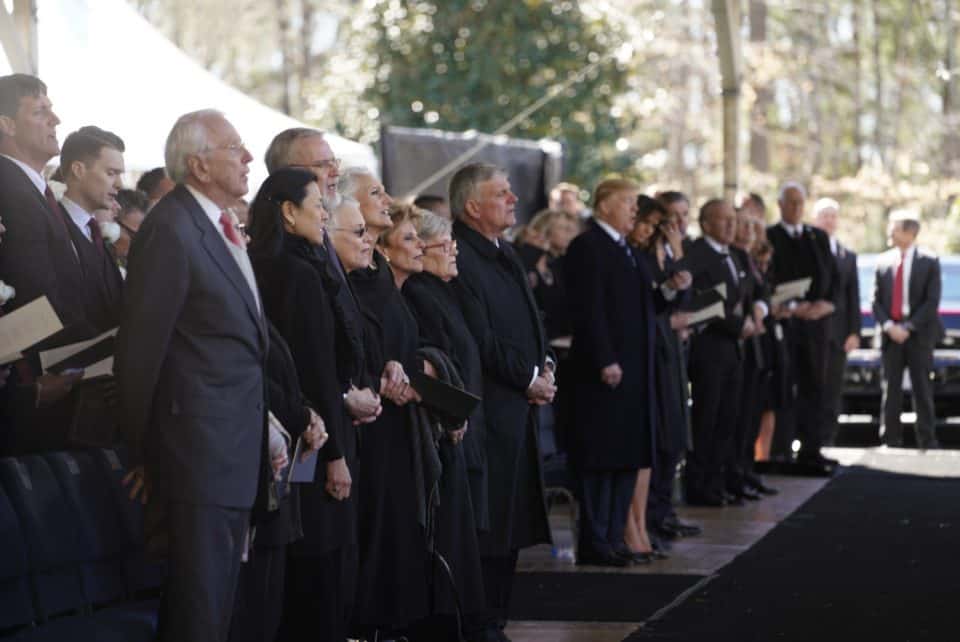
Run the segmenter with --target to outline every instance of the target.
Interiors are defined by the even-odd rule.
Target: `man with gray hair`
[[[269,173],[273,173],[278,169],[285,167],[295,167],[309,170],[315,174],[323,197],[326,209],[330,211],[335,207],[337,195],[337,181],[339,176],[340,160],[336,158],[322,131],[309,128],[290,128],[277,135],[271,143],[265,155],[265,163]]]
[[[505,170],[492,165],[477,163],[463,167],[451,178],[449,199],[459,251],[458,262],[459,276],[452,282],[465,318],[480,350],[487,429],[485,444],[488,483],[489,531],[480,533],[479,540],[488,612],[467,624],[470,640],[502,641],[517,558],[519,549],[550,540],[537,441],[537,406],[550,403],[555,393],[553,360],[547,358],[544,328],[522,265],[510,245],[501,239],[501,234],[516,223],[515,208],[517,201]]]
[[[892,249],[881,256],[876,269],[873,308],[875,320],[882,330],[881,350],[883,367],[882,438],[885,445],[896,447],[903,446],[903,431],[901,422],[903,370],[909,369],[914,405],[917,415],[915,430],[918,448],[925,449],[939,447],[935,431],[935,416],[930,376],[933,366],[934,345],[943,337],[945,331],[939,312],[942,285],[940,264],[936,255],[917,246],[916,241],[920,228],[919,216],[910,210],[896,210],[890,213],[888,228],[888,242]]]
[[[251,510],[261,482],[271,478],[264,452],[267,431],[264,372],[268,335],[257,288],[243,239],[228,208],[246,193],[250,155],[233,126],[218,111],[206,110],[182,115],[168,136],[165,153],[167,171],[178,186],[160,200],[141,226],[132,244],[115,360],[124,435],[129,444],[131,495],[144,494],[148,542],[163,542],[168,568],[157,637],[162,642],[224,642],[227,638],[241,559],[248,544]]]
[[[856,253],[841,244],[837,238],[837,231],[840,207],[838,202],[831,198],[820,198],[813,207],[814,224],[829,236],[830,250],[837,267],[837,281],[832,302],[836,310],[829,317],[829,346],[826,389],[823,407],[823,436],[825,445],[833,445],[836,436],[843,388],[843,380],[848,353],[859,347],[861,323],[859,286]]]
[[[778,202],[782,220],[767,228],[767,237],[774,249],[771,271],[773,286],[809,277],[811,284],[803,300],[790,302],[792,317],[786,325],[791,367],[797,391],[794,407],[796,434],[801,444],[796,460],[806,472],[819,475],[831,475],[837,463],[821,454],[823,409],[827,376],[829,317],[834,311],[833,298],[838,279],[836,263],[831,255],[829,239],[826,232],[803,223],[806,189],[796,181],[787,181],[780,189]],[[778,454],[790,456],[791,435],[778,416],[776,443],[780,446]]]

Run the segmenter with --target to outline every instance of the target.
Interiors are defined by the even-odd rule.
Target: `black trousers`
[[[914,407],[917,414],[916,433],[918,445],[923,446],[935,441],[935,415],[932,388],[928,377],[933,367],[933,348],[929,342],[912,335],[901,345],[889,340],[882,350],[883,373],[883,408],[882,429],[884,442],[889,445],[901,445],[903,440],[903,430],[900,420],[900,415],[902,408],[902,385],[904,368],[909,369]]]
[[[735,490],[743,487],[745,476],[753,472],[754,444],[758,435],[762,401],[760,391],[762,373],[752,360],[748,358],[743,373],[739,398],[737,418],[734,424],[725,459],[725,480],[728,489]]]
[[[343,642],[347,636],[347,601],[349,597],[344,590],[347,561],[342,547],[326,554],[316,555],[288,554],[287,558],[283,621],[277,640],[281,642]]]
[[[515,550],[505,556],[481,556],[481,564],[487,607],[485,612],[465,614],[463,630],[468,639],[476,636],[483,630],[503,630],[507,624],[518,555],[519,551]]]
[[[826,382],[826,389],[823,406],[822,441],[824,445],[832,446],[835,442],[838,431],[838,418],[841,411],[845,368],[847,363],[847,355],[842,346],[833,344],[829,347]]]
[[[250,521],[250,511],[223,507],[169,502],[163,508],[164,529],[168,540],[167,549],[168,571],[160,608],[157,641],[162,642],[227,642],[242,556]]]
[[[581,471],[578,476],[581,505],[580,510],[579,543],[578,547],[581,553],[586,552],[609,554],[625,548],[624,537],[626,521],[637,479],[637,470],[624,470],[622,471]]]
[[[651,471],[650,485],[646,513],[647,526],[658,526],[674,514],[673,499],[675,480],[677,467],[683,456],[683,451],[670,451],[657,448],[654,453],[653,465]]]
[[[797,397],[795,405],[796,435],[801,441],[799,456],[818,456],[822,443],[823,406],[827,390],[827,378],[829,355],[829,334],[828,318],[817,321],[806,321],[794,320],[790,327],[793,334],[792,350],[792,361],[797,389]]]
[[[254,547],[247,562],[243,563],[240,572],[229,638],[229,642],[275,642],[283,614],[286,555],[286,546],[264,547]]]
[[[725,489],[724,466],[739,411],[739,394],[742,378],[742,360],[736,357],[735,346],[728,345],[717,348],[715,342],[705,343],[696,341],[692,345],[690,371],[692,401],[693,451],[688,455],[686,471],[687,493],[720,493]],[[720,355],[721,350],[727,354],[726,358]]]

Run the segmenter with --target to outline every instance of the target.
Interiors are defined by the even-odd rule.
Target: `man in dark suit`
[[[725,466],[728,452],[732,445],[739,406],[738,400],[742,380],[743,358],[742,340],[756,332],[745,290],[746,272],[735,254],[730,251],[736,232],[736,215],[732,205],[721,199],[711,199],[700,208],[699,220],[703,235],[692,243],[686,255],[687,263],[692,274],[694,291],[700,293],[714,290],[721,285],[725,287],[724,317],[710,320],[695,332],[691,340],[689,374],[691,380],[693,449],[688,458],[686,470],[686,492],[688,504],[704,506],[721,506],[727,503],[742,503],[742,499],[726,494]]]
[[[164,541],[168,570],[157,639],[166,642],[193,640],[224,641],[227,637],[241,559],[248,544],[251,510],[261,482],[267,480],[265,378],[268,333],[255,280],[243,240],[227,208],[247,192],[248,165],[252,158],[232,125],[218,111],[206,110],[183,115],[169,133],[165,151],[168,173],[179,185],[156,205],[136,235],[131,251],[115,358],[124,432],[129,444],[134,490],[146,486],[148,537]]]
[[[781,221],[767,228],[767,237],[774,249],[771,268],[772,286],[810,277],[811,285],[804,300],[791,303],[792,316],[786,330],[797,394],[795,403],[796,433],[802,444],[796,460],[813,474],[830,475],[837,462],[821,455],[823,406],[826,395],[830,316],[834,311],[833,297],[838,280],[836,262],[831,254],[828,236],[821,230],[803,223],[806,192],[800,183],[788,182],[781,187],[779,202]],[[782,433],[782,425],[778,419],[778,433]]]
[[[675,299],[676,291],[689,285],[690,274],[680,271],[667,281],[665,290],[658,287],[644,261],[634,254],[625,239],[635,226],[640,186],[623,179],[604,180],[596,189],[594,212],[585,232],[573,240],[563,261],[573,325],[571,354],[573,405],[571,456],[577,468],[581,502],[577,563],[607,566],[624,566],[633,561],[650,561],[641,551],[639,558],[626,547],[624,535],[629,509],[637,483],[649,486],[658,414],[658,401],[654,371],[656,312],[665,307],[664,291]]]
[[[456,172],[450,183],[450,208],[455,218],[454,235],[459,245],[459,277],[452,282],[471,331],[479,347],[484,378],[483,397],[487,419],[486,447],[490,530],[479,535],[488,612],[480,621],[466,623],[472,640],[502,640],[519,549],[549,540],[537,435],[537,406],[552,402],[555,391],[552,361],[546,359],[546,342],[537,307],[519,259],[501,234],[516,223],[515,210],[516,199],[504,169],[480,163],[465,166]]]
[[[933,366],[933,349],[944,334],[944,327],[939,312],[942,285],[940,265],[937,256],[915,245],[921,224],[916,214],[905,209],[891,212],[888,228],[889,243],[893,248],[883,255],[877,265],[873,306],[874,319],[882,329],[883,393],[882,437],[885,445],[899,447],[904,442],[901,420],[903,369],[908,367],[917,417],[916,427],[917,443],[921,449],[937,448],[933,399],[929,376]]]
[[[77,252],[71,242],[67,226],[54,196],[42,175],[43,167],[60,151],[55,128],[60,121],[54,112],[43,82],[32,76],[14,74],[0,78],[0,205],[6,229],[5,241],[0,247],[0,277],[18,293],[4,308],[7,313],[45,295],[66,329],[44,343],[56,345],[87,338],[94,333],[86,320],[82,273]]]
[[[99,209],[109,209],[115,202],[117,194],[122,187],[124,143],[116,134],[94,127],[84,127],[68,136],[64,142],[61,154],[60,172],[67,187],[60,206],[82,266],[87,293],[86,297],[87,317],[97,331],[102,332],[117,327],[119,320],[123,280],[113,254],[104,242],[99,225],[92,213]]]
[[[823,437],[825,445],[832,445],[835,440],[842,396],[844,371],[846,367],[848,353],[859,347],[861,323],[859,286],[856,253],[840,243],[836,237],[839,214],[839,204],[831,198],[821,198],[814,205],[814,224],[828,234],[831,253],[837,265],[837,281],[832,302],[835,308],[834,313],[829,316],[829,350],[826,394],[824,400]]]

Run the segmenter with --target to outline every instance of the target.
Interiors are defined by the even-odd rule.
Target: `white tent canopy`
[[[119,134],[126,144],[125,160],[128,170],[143,171],[163,164],[164,141],[173,123],[181,114],[208,107],[223,111],[256,159],[251,164],[250,186],[253,191],[267,175],[262,156],[273,137],[283,129],[306,125],[254,100],[206,71],[155,29],[123,0],[38,0],[39,61],[40,76],[48,86],[49,95],[62,122],[58,130],[60,138],[84,125],[96,125]],[[371,147],[328,133],[327,140],[344,165],[361,165],[378,172],[378,161]],[[0,68],[0,73],[9,73],[9,69]]]

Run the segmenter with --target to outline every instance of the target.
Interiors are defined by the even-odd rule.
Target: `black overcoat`
[[[543,482],[537,437],[537,408],[529,404],[526,394],[535,370],[544,366],[546,354],[545,337],[537,308],[523,269],[512,248],[504,241],[497,245],[458,220],[454,225],[454,235],[459,244],[458,276],[452,283],[464,317],[479,348],[483,374],[483,400],[486,417],[486,453],[490,530],[480,536],[481,552],[486,555],[506,556],[517,549],[549,541],[549,529],[543,492]]]
[[[313,484],[300,484],[300,506],[304,537],[293,544],[295,553],[320,555],[337,549],[348,542],[355,497],[340,502],[326,493],[326,462],[344,457],[352,473],[356,464],[355,432],[344,411],[341,388],[336,368],[335,350],[342,337],[333,300],[337,284],[330,279],[322,255],[307,241],[297,236],[286,239],[281,253],[274,256],[253,256],[252,261],[266,314],[289,346],[305,399],[324,420],[329,439],[321,451]]]
[[[572,242],[563,261],[573,324],[571,355],[574,420],[572,424],[570,455],[579,469],[591,471],[631,470],[650,466],[658,413],[654,366],[656,324],[653,279],[644,261],[625,246],[621,246],[592,219],[586,231]],[[618,363],[623,371],[622,381],[615,389],[601,381],[602,368]]]
[[[478,396],[483,396],[483,376],[479,350],[464,318],[451,285],[428,273],[421,273],[410,277],[404,285],[403,292],[418,323],[422,343],[440,348],[453,360],[464,383],[466,390]],[[486,435],[486,421],[484,404],[480,402],[468,421],[468,429],[464,439],[462,449],[468,475],[471,499],[476,527],[483,531],[489,530],[489,512],[487,498],[486,457],[484,446]]]

